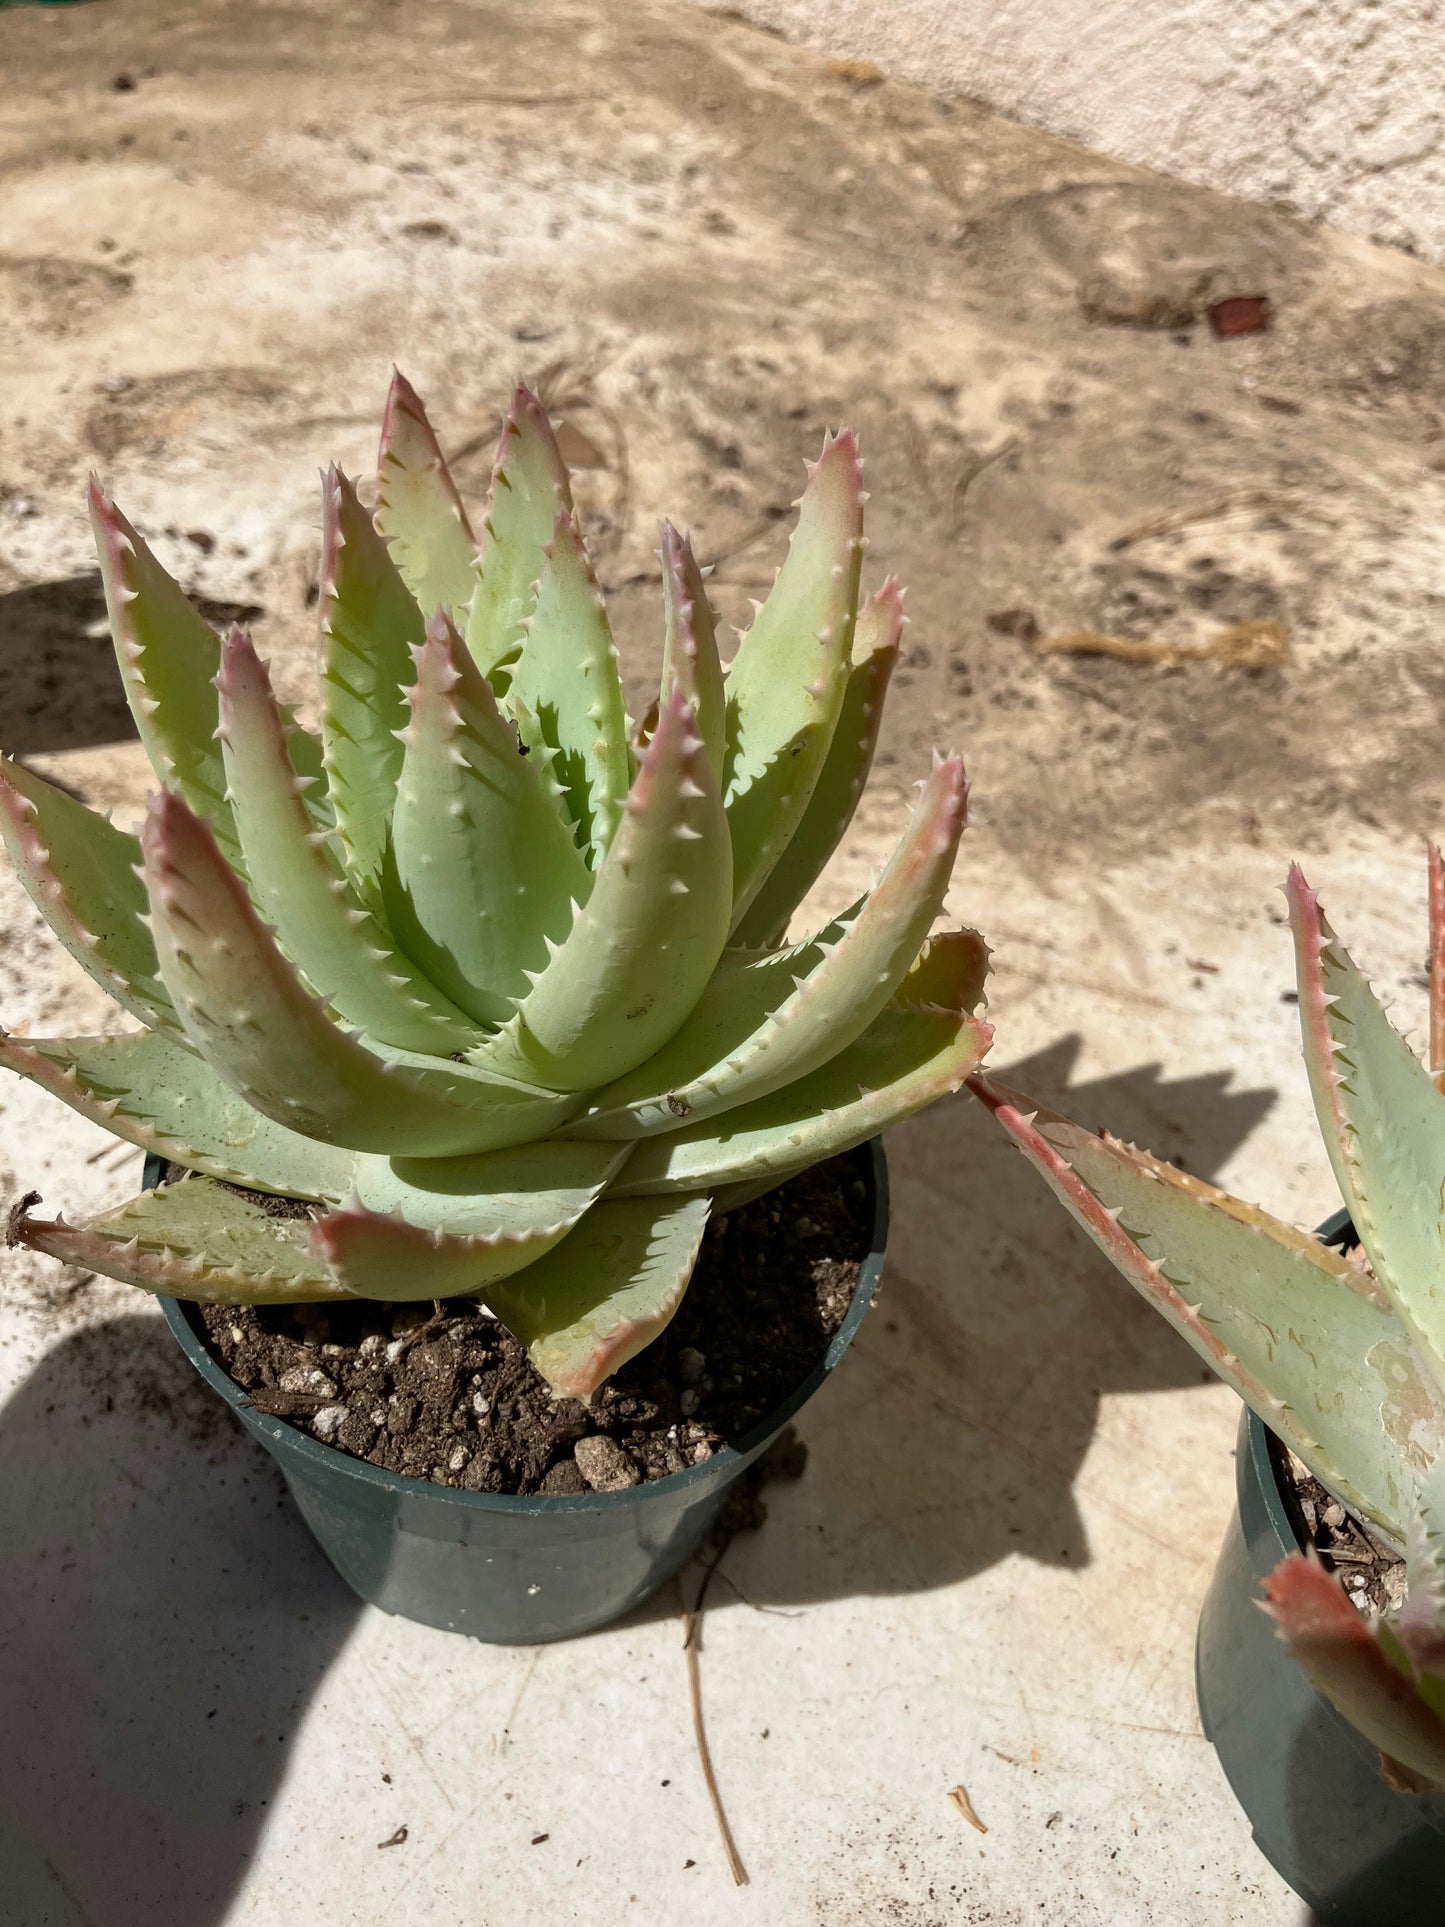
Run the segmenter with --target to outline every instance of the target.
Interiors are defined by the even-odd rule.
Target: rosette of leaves
[[[1390,1551],[1405,1552],[1408,1593],[1399,1612],[1367,1621],[1317,1558],[1291,1554],[1265,1582],[1265,1604],[1293,1652],[1337,1709],[1376,1745],[1394,1785],[1445,1791],[1445,865],[1430,851],[1430,1066],[1401,1037],[1329,925],[1298,867],[1287,880],[1306,1066],[1321,1133],[1360,1246],[1348,1254],[1107,1134],[1096,1135],[981,1076],[970,1085],[1109,1259],[1349,1511]]]
[[[335,468],[324,479],[318,728],[307,729],[279,702],[247,636],[214,633],[97,483],[90,504],[121,677],[160,786],[136,838],[11,761],[2,765],[0,827],[22,881],[63,945],[143,1028],[103,1037],[0,1039],[0,1062],[187,1174],[79,1225],[12,1212],[12,1240],[157,1293],[222,1303],[479,1296],[516,1334],[557,1393],[585,1396],[667,1324],[689,1280],[709,1216],[862,1141],[962,1083],[990,1039],[978,1016],[987,952],[972,932],[935,934],[966,813],[960,760],[937,757],[898,845],[871,892],[803,940],[786,941],[790,919],[851,819],[868,774],[904,617],[893,580],[859,604],[864,495],[855,440],[839,433],[810,468],[787,558],[726,667],[700,568],[685,537],[663,524],[661,687],[641,729],[626,717],[616,651],[552,428],[534,395],[519,386],[506,416],[484,516],[474,531],[417,396],[398,375],[385,413],[374,516]],[[305,1202],[304,1215],[277,1215],[261,1193]]]

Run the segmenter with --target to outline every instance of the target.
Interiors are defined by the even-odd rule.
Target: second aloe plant
[[[1339,1501],[1407,1559],[1408,1599],[1397,1616],[1367,1622],[1317,1560],[1288,1556],[1267,1582],[1265,1603],[1295,1655],[1338,1709],[1379,1748],[1396,1785],[1445,1790],[1445,1096],[1445,868],[1431,850],[1431,1064],[1428,1069],[1396,1030],[1333,933],[1298,868],[1288,882],[1306,1066],[1325,1147],[1363,1251],[1357,1259],[1106,1134],[1093,1134],[981,1076],[971,1086],[1104,1253]]]

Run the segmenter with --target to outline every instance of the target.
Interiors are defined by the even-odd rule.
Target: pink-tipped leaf
[[[118,1004],[148,1026],[176,1026],[177,1020],[158,972],[154,943],[145,924],[147,897],[136,872],[140,854],[139,841],[21,765],[0,756],[0,838],[29,897],[69,953]]]
[[[721,799],[689,706],[679,690],[663,709],[586,904],[505,1029],[472,1053],[472,1060],[557,1090],[586,1092],[629,1072],[666,1042],[696,1003],[715,968],[726,940],[732,859]]]
[[[1441,1391],[1445,1394],[1445,1240],[1442,1236],[1442,1189],[1445,1185],[1445,1097],[1407,1043],[1401,1038],[1325,920],[1318,899],[1295,866],[1286,887],[1295,942],[1304,1054],[1317,1116],[1336,1177],[1375,1273]]]
[[[733,933],[736,944],[767,948],[782,941],[794,911],[822,872],[852,820],[871,771],[889,682],[898,657],[903,625],[903,591],[891,576],[859,609],[848,676],[838,721],[821,771],[802,818],[789,843]]]
[[[1402,1325],[1367,1273],[1308,1235],[1108,1136],[1097,1136],[987,1078],[974,1078],[971,1088],[1113,1264],[1341,1501],[1402,1546],[1417,1477],[1445,1442],[1445,1407]]]
[[[423,640],[424,619],[385,543],[346,477],[334,466],[323,476],[323,554],[321,596],[320,720],[326,773],[338,834],[348,870],[364,890],[374,890],[379,878],[402,755],[399,734],[406,720],[405,686],[410,680],[413,649]]]
[[[863,487],[856,441],[847,431],[826,443],[818,461],[812,465],[785,562],[729,666],[726,681],[727,748],[724,792],[734,852],[733,928],[737,929],[800,825],[827,759],[839,719],[850,666],[863,546]]]
[[[1367,1625],[1338,1582],[1315,1560],[1303,1554],[1290,1554],[1263,1583],[1266,1608],[1296,1660],[1338,1712],[1379,1749],[1388,1777],[1412,1789],[1445,1791],[1445,1718],[1424,1699],[1413,1681],[1390,1661],[1375,1630]]]
[[[432,619],[418,656],[383,887],[390,925],[408,951],[461,1007],[484,1023],[503,1023],[547,961],[550,948],[571,930],[576,906],[591,890],[590,872],[532,756],[522,756],[515,730],[500,714],[490,688],[443,614]]]
[[[151,803],[141,841],[161,973],[189,1036],[218,1074],[261,1112],[292,1129],[349,1149],[424,1156],[450,1155],[519,1143],[561,1123],[571,1108],[565,1100],[462,1064],[374,1046],[336,1024],[322,1000],[310,994],[254,911],[206,826],[177,796],[163,795]]]
[[[547,759],[580,842],[595,869],[612,840],[631,779],[630,730],[620,685],[617,656],[601,591],[570,515],[559,512],[544,560],[535,605],[526,622],[520,655],[512,666],[506,701],[528,750]]]
[[[597,1093],[588,1111],[568,1128],[575,1133],[622,1139],[677,1131],[685,1121],[724,1113],[807,1075],[854,1042],[899,990],[942,908],[965,819],[967,787],[959,758],[938,761],[895,853],[874,890],[854,910],[804,945],[755,957],[715,974],[689,1018],[658,1052],[622,1081]]]
[[[180,1182],[163,1185],[78,1227],[15,1213],[9,1227],[9,1241],[47,1254],[63,1262],[169,1298],[224,1304],[316,1302],[345,1295],[307,1250],[308,1219],[275,1218],[256,1200],[200,1177],[189,1177]]]
[[[718,652],[715,617],[708,601],[703,575],[688,539],[667,522],[661,523],[659,557],[662,567],[665,622],[663,662],[658,710],[675,690],[681,690],[691,705],[715,778],[722,783],[726,750],[726,727],[724,677]],[[646,736],[655,726],[655,713]]]
[[[284,950],[314,991],[325,997],[338,1016],[385,1044],[444,1056],[477,1042],[479,1028],[395,949],[386,931],[356,893],[325,835],[314,829],[287,753],[286,730],[265,668],[247,637],[234,628],[224,644],[218,678],[220,735],[231,803],[257,906],[273,926]]]
[[[399,370],[394,369],[384,414],[378,462],[376,523],[416,604],[428,619],[439,608],[457,621],[465,622],[477,584],[477,547],[463,504],[419,396]]]
[[[692,1274],[710,1210],[707,1197],[603,1200],[552,1252],[513,1277],[485,1290],[486,1302],[527,1349],[532,1362],[559,1397],[588,1398],[602,1382],[659,1335],[674,1315]]]
[[[523,626],[535,606],[536,588],[559,514],[572,517],[570,480],[551,425],[538,398],[520,383],[514,392],[501,433],[481,539],[479,563],[480,577],[466,621],[465,641],[480,670],[501,689],[506,682],[506,669],[522,640]]]

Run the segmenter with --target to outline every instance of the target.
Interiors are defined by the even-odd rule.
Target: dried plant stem
[[[707,1588],[727,1547],[726,1541],[705,1570],[693,1607],[688,1607],[684,1577],[679,1573],[678,1584],[684,1632],[684,1648],[693,1731],[700,1763],[718,1831],[735,1885],[749,1885],[749,1877],[739,1855],[723,1806],[711,1760],[701,1703],[699,1665],[701,1614]]]

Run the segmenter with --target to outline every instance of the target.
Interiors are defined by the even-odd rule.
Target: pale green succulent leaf
[[[486,1289],[487,1304],[526,1348],[531,1361],[559,1397],[587,1398],[602,1382],[659,1335],[674,1315],[692,1274],[709,1214],[709,1199],[700,1195],[680,1198],[607,1199],[593,1207],[551,1253],[506,1282]]]
[[[718,1210],[730,1209],[747,1186],[750,1195],[809,1166],[855,1147],[957,1088],[975,1070],[991,1038],[991,1028],[980,1019],[954,1012],[901,1005],[896,999],[851,1046],[810,1075],[724,1115],[639,1143],[613,1190],[620,1196],[702,1190],[715,1191]]]
[[[290,1130],[264,1115],[224,1083],[188,1043],[173,1032],[142,1032],[105,1037],[21,1039],[0,1034],[0,1065],[33,1081],[82,1115],[138,1147],[228,1182],[277,1194],[317,1200],[342,1198],[353,1184],[354,1154]]]
[[[782,941],[794,911],[822,872],[852,820],[871,771],[888,686],[898,655],[903,623],[902,592],[891,576],[859,609],[840,714],[822,768],[798,827],[732,934],[734,943],[769,948]]]
[[[827,443],[818,462],[812,466],[785,563],[728,668],[726,684],[727,751],[724,792],[734,852],[733,926],[736,930],[802,821],[830,748],[839,718],[850,664],[862,553],[863,490],[856,443],[846,432]]]
[[[470,1060],[554,1089],[581,1093],[614,1080],[659,1049],[697,1002],[724,948],[728,913],[731,856],[721,799],[686,699],[677,691],[662,712],[623,810],[622,822],[594,879],[591,897],[506,1028],[473,1052]]]
[[[1445,1405],[1388,1300],[1364,1270],[1309,1236],[1143,1153],[1087,1131],[986,1079],[972,1086],[1087,1232],[1126,1277],[1343,1503],[1402,1546],[1419,1474],[1445,1443]]]
[[[154,944],[144,921],[148,900],[136,872],[140,857],[138,840],[24,767],[0,755],[0,838],[29,897],[67,951],[120,1006],[147,1025],[174,1026],[178,1023],[158,971]]]
[[[724,780],[726,751],[726,701],[723,671],[718,652],[715,617],[707,598],[704,579],[689,540],[666,521],[661,525],[659,554],[662,566],[665,627],[659,708],[679,689],[690,702],[712,771],[720,786]]]
[[[572,927],[575,906],[592,890],[591,876],[532,756],[523,756],[514,728],[501,716],[489,687],[443,614],[431,621],[417,666],[383,886],[391,928],[410,953],[461,1007],[486,1024],[508,1019],[530,978],[546,965],[549,943],[561,940]]]
[[[499,1148],[545,1134],[563,1122],[577,1102],[469,1066],[376,1045],[336,1024],[323,1001],[308,991],[250,905],[207,828],[179,798],[166,794],[152,801],[141,841],[161,973],[189,1036],[218,1074],[260,1111],[291,1129],[349,1149],[402,1155],[441,1156]]]
[[[306,1247],[310,1220],[271,1217],[259,1200],[244,1197],[200,1176],[158,1187],[80,1227],[26,1217],[11,1225],[11,1239],[64,1262],[167,1297],[222,1304],[315,1302],[345,1296]]]
[[[92,476],[88,500],[107,609],[123,686],[142,743],[161,782],[179,791],[194,810],[210,824],[229,862],[244,875],[242,856],[225,793],[225,778],[216,733],[218,711],[214,680],[219,662],[219,638]]]
[[[764,954],[733,970],[716,973],[690,1016],[656,1054],[620,1082],[598,1092],[587,1110],[568,1127],[571,1133],[626,1138],[676,1131],[684,1121],[718,1115],[808,1075],[859,1037],[900,988],[943,905],[964,823],[967,791],[961,762],[955,758],[940,762],[926,784],[905,833],[874,891],[846,919],[792,950]]]
[[[626,1161],[630,1147],[550,1138],[471,1156],[439,1158],[360,1156],[355,1161],[353,1201],[375,1214],[399,1213],[408,1223],[428,1232],[481,1236],[528,1236],[570,1213],[575,1218],[596,1197]]]
[[[394,369],[383,420],[378,466],[376,523],[417,606],[428,619],[440,608],[456,622],[465,623],[478,582],[477,547],[463,504],[419,396],[398,370]]]
[[[224,643],[218,680],[220,736],[231,804],[258,908],[273,926],[280,944],[311,986],[346,1022],[361,1027],[382,1044],[447,1056],[478,1042],[479,1028],[394,947],[389,935],[355,892],[325,833],[315,830],[288,754],[285,728],[265,669],[248,640],[236,629]]]
[[[1304,1055],[1321,1131],[1345,1200],[1376,1275],[1441,1390],[1445,1394],[1445,1220],[1441,1220],[1445,1180],[1445,1099],[1421,1062],[1396,1031],[1322,915],[1317,899],[1296,867],[1287,887],[1295,939]]]
[[[424,639],[424,619],[376,527],[346,477],[333,466],[323,480],[323,556],[321,594],[320,724],[326,774],[337,829],[348,869],[362,889],[374,888],[379,878],[402,756],[399,734],[406,720],[405,686],[410,680],[413,651]]]
[[[1445,1718],[1392,1656],[1393,1641],[1388,1625],[1370,1627],[1336,1580],[1316,1560],[1298,1553],[1289,1555],[1263,1583],[1265,1604],[1290,1650],[1312,1681],[1344,1718],[1379,1749],[1388,1780],[1412,1791],[1445,1791]]]
[[[1421,1687],[1436,1710],[1445,1716],[1445,1454],[1422,1477],[1406,1539],[1407,1597],[1391,1629],[1411,1670],[1430,1683]]]
[[[296,705],[282,703],[277,706],[283,725],[288,755],[297,784],[297,789],[315,828],[335,829],[335,811],[330,797],[324,761],[324,747],[320,734],[305,727],[297,720]]]
[[[481,541],[478,583],[466,621],[465,640],[478,668],[500,688],[506,680],[503,665],[513,657],[535,604],[536,588],[559,514],[572,515],[571,483],[542,403],[524,385],[517,386],[501,432]]]
[[[385,1300],[429,1299],[482,1291],[541,1258],[567,1235],[597,1199],[622,1157],[596,1154],[605,1148],[550,1142],[475,1157],[438,1160],[359,1159],[356,1198],[313,1225],[309,1249],[323,1259],[335,1280],[357,1295]]]
[[[594,868],[604,855],[616,828],[631,779],[628,723],[604,599],[570,516],[562,512],[557,518],[539,581],[535,606],[527,620],[520,655],[512,665],[507,700],[530,748],[550,751],[552,771],[564,790],[568,813]]]

